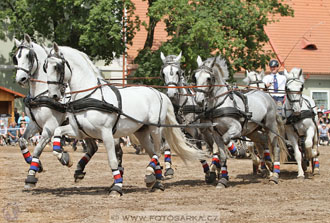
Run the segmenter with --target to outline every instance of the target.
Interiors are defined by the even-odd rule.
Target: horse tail
[[[171,128],[165,127],[163,131],[163,135],[165,138],[171,149],[172,150],[184,161],[189,160],[203,160],[207,158],[208,158],[207,154],[203,151],[196,148],[192,145],[188,143],[183,133],[180,128]],[[167,111],[165,123],[167,124],[174,125],[178,125],[172,104],[168,98],[169,104]]]
[[[289,154],[286,144],[285,139],[285,128],[284,123],[281,116],[278,114],[276,114],[276,120],[278,131],[278,132],[281,137],[278,137],[278,145],[280,149],[280,162],[282,163],[286,162]]]

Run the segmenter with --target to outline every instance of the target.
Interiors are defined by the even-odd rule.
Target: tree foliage
[[[3,39],[14,36],[17,38],[22,38],[25,32],[37,39],[45,39],[56,42],[60,45],[70,46],[86,53],[96,59],[104,59],[108,63],[113,59],[115,54],[119,55],[123,54],[125,48],[125,44],[123,40],[123,28],[125,29],[125,40],[130,44],[136,30],[139,26],[139,19],[134,16],[134,4],[129,0],[44,0],[40,1],[36,0],[3,0],[0,4],[0,18],[2,22],[0,29],[0,38]],[[124,21],[125,27],[123,27],[123,19],[124,7],[126,8],[126,21]]]
[[[183,53],[183,62],[187,74],[197,67],[196,59],[199,54],[204,59],[216,54],[221,54],[229,61],[231,74],[242,69],[251,69],[264,68],[270,58],[270,52],[265,52],[263,47],[269,39],[264,31],[264,27],[268,24],[276,21],[276,16],[293,16],[293,10],[287,5],[283,4],[281,0],[230,0],[226,1],[220,0],[157,0],[149,7],[148,16],[157,21],[163,20],[166,25],[166,30],[171,39],[163,43],[159,50],[153,51],[149,48],[144,48],[139,54],[136,61],[139,65],[136,76],[158,75],[161,64],[159,56],[161,50],[165,55],[174,54],[178,54],[181,50]],[[149,61],[156,61],[156,57],[159,64],[151,66]]]

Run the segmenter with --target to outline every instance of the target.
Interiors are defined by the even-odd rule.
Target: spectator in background
[[[15,122],[18,123],[18,120],[20,116],[17,110],[17,108],[14,108],[14,112]]]
[[[21,123],[20,126],[19,133],[19,137],[22,137],[25,131],[26,127],[25,123]]]
[[[3,122],[1,122],[0,125],[0,145],[6,145],[7,137],[8,131],[7,133],[7,128]]]
[[[317,113],[318,119],[318,124],[317,122],[319,128],[320,127],[321,127],[322,124],[326,124],[326,121],[323,116],[323,113],[320,108],[319,110],[318,108]]]
[[[8,136],[9,142],[11,145],[15,145],[17,142],[19,138],[18,126],[17,126],[15,122],[12,122],[10,125],[9,129],[8,127]]]
[[[22,125],[20,124],[25,123],[25,126],[27,126],[30,121],[30,118],[24,114],[26,113],[24,112],[22,112],[22,114],[19,118],[17,123],[19,124],[17,125]]]
[[[320,136],[319,140],[321,145],[328,145],[329,141],[329,130],[326,125],[327,124],[321,124],[321,128],[319,128],[319,138]]]

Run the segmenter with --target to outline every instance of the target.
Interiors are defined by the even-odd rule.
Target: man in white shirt
[[[284,101],[285,91],[286,81],[286,77],[283,75],[279,74],[278,69],[279,71],[279,64],[277,60],[271,60],[269,63],[269,65],[271,72],[268,76],[267,74],[263,79],[263,81],[268,89],[268,91],[275,101],[278,103],[280,102],[281,104],[282,105]]]

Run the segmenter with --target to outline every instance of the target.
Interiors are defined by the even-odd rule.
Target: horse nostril
[[[59,97],[55,94],[54,96],[53,94],[53,99],[57,100],[58,98]]]
[[[20,83],[24,84],[26,82],[27,78],[26,77],[22,77],[24,78],[21,78]]]

